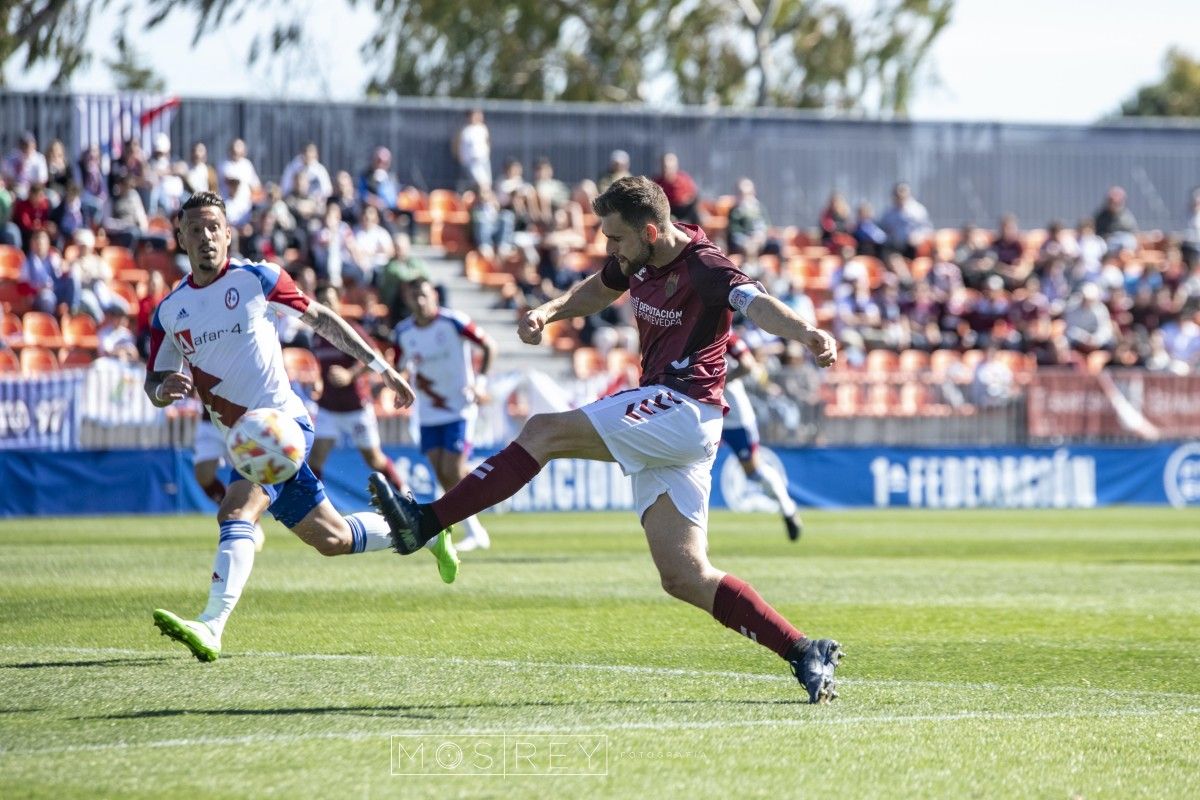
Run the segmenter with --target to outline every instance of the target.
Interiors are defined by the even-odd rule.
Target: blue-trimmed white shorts
[[[438,425],[420,425],[420,446],[422,454],[426,454],[435,449],[442,449],[450,452],[470,455],[471,449],[472,420],[466,419],[461,419]]]
[[[288,528],[292,528],[327,498],[323,484],[305,461],[291,478],[281,483],[260,486],[268,495],[271,502],[267,509],[273,517]],[[306,417],[295,418],[305,436],[305,451],[306,457],[311,450],[315,437],[315,432],[311,421]],[[230,470],[229,483],[247,479],[235,470]]]
[[[735,453],[739,461],[745,461],[750,458],[759,445],[759,438],[756,430],[745,427],[730,428],[727,424],[722,431],[721,441],[729,446]]]

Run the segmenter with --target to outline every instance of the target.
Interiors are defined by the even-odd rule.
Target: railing
[[[818,373],[809,367],[777,372],[767,384],[749,387],[764,442],[780,445],[1053,445],[1077,443],[1131,443],[1200,439],[1200,376],[1181,376],[1137,370],[1109,371],[1096,374],[1041,369],[997,397],[988,396],[967,379],[866,372]],[[152,406],[142,393],[144,367],[102,358],[86,369],[70,369],[39,377],[0,376],[0,449],[39,449],[44,450],[188,448],[192,443],[201,408],[195,400],[160,410]],[[482,447],[502,444],[516,435],[524,418],[514,395],[529,384],[527,375],[495,375],[492,404],[480,415],[475,442]],[[412,415],[390,407],[386,395],[375,398],[383,442],[408,445],[415,440]]]

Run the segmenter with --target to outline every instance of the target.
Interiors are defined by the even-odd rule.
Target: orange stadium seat
[[[916,376],[926,372],[929,368],[930,359],[928,354],[922,351],[909,349],[901,352],[898,359],[897,368],[898,372],[902,373],[909,376]]]
[[[987,358],[987,354],[983,350],[974,349],[963,352],[961,358],[961,363],[966,371],[973,374],[978,365]]]
[[[65,318],[62,328],[63,338],[66,346],[90,349],[94,350],[98,347],[97,328],[95,321],[89,316],[85,314],[78,314]]]
[[[25,314],[22,321],[23,325],[23,335],[25,344],[51,348],[61,348],[64,343],[61,331],[57,320],[49,314],[36,311],[30,311]]]
[[[31,306],[31,296],[23,291],[15,281],[0,281],[0,309],[20,315]]]
[[[139,297],[136,288],[132,285],[125,281],[115,280],[110,283],[110,286],[116,294],[123,298],[129,306],[131,313],[136,311],[139,304]]]
[[[8,374],[20,372],[20,363],[18,358],[11,349],[0,349],[0,374]]]
[[[865,367],[869,377],[873,379],[881,379],[889,377],[898,371],[898,356],[894,351],[878,349],[867,353]]]
[[[100,252],[100,256],[104,261],[112,270],[114,275],[125,269],[136,268],[136,263],[132,251],[125,247],[114,245],[110,245],[103,248]]]
[[[77,367],[86,367],[90,366],[97,356],[94,350],[82,347],[72,347],[61,353],[61,366],[63,369]]]
[[[17,314],[5,312],[0,318],[0,338],[11,348],[16,348],[24,345],[24,339],[23,326],[20,318]]]
[[[931,374],[935,379],[945,379],[953,369],[961,364],[961,358],[958,351],[947,349],[941,349],[933,352],[930,357],[930,361],[929,365]]]
[[[605,365],[597,350],[591,347],[579,347],[573,351],[572,356],[573,371],[576,378],[582,380],[586,380],[605,370]]]
[[[57,371],[59,367],[58,358],[54,351],[41,347],[27,347],[22,349],[20,356],[21,371],[27,375],[32,375]]]
[[[20,249],[9,245],[0,244],[0,280],[15,281],[19,280],[21,268],[24,262],[24,255]]]

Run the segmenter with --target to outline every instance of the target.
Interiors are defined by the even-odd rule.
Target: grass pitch
[[[711,530],[713,563],[744,578],[810,635],[838,637],[849,654],[840,671],[840,701],[812,707],[780,659],[661,593],[633,514],[486,516],[495,549],[466,555],[458,584],[443,586],[427,554],[402,559],[387,552],[325,560],[270,522],[267,545],[227,630],[221,661],[202,665],[151,627],[150,611],[159,605],[192,616],[203,606],[216,536],[215,522],[202,517],[42,519],[0,522],[0,797],[727,797],[1200,797],[1200,515],[1195,511],[1124,509],[1089,512],[924,512],[808,513],[805,539],[791,546],[773,516],[714,513]]]

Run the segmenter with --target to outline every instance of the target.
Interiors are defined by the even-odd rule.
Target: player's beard
[[[628,259],[621,262],[622,273],[626,276],[631,276],[639,270],[649,265],[650,261],[653,256],[653,246],[649,243],[643,243],[643,248],[635,259]]]

